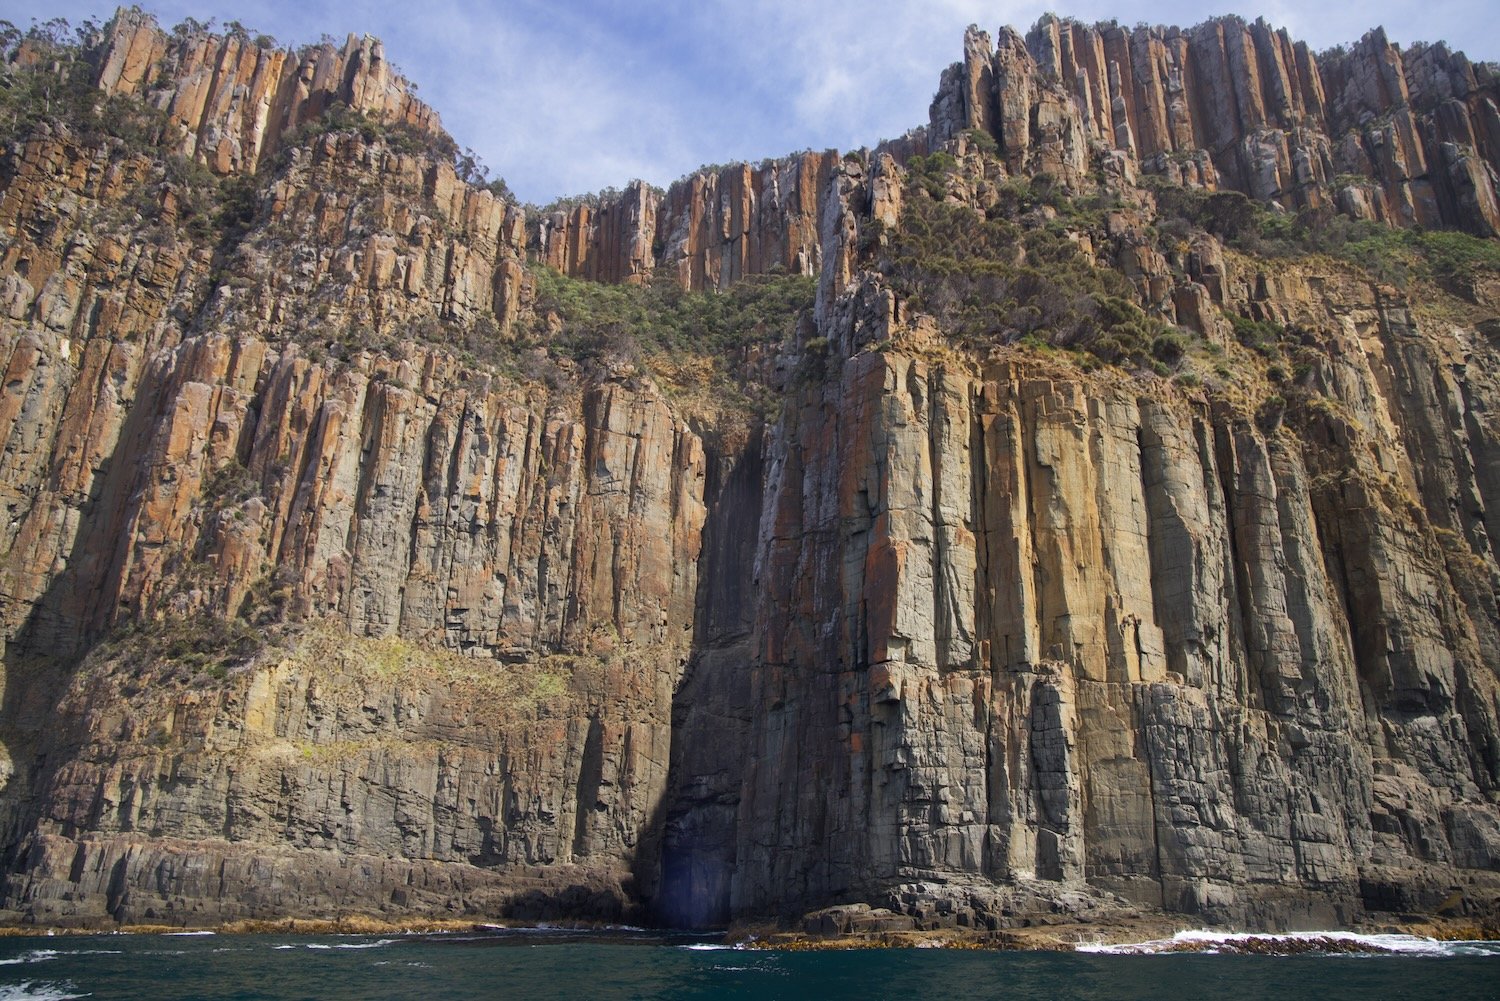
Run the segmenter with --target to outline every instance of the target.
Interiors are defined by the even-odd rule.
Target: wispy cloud
[[[960,55],[965,25],[1030,27],[1048,5],[1017,0],[869,0],[863,3],[779,0],[732,4],[691,0],[559,2],[438,0],[417,6],[367,0],[147,0],[146,6],[168,25],[185,17],[234,19],[295,44],[353,32],[375,34],[462,144],[471,146],[524,198],[536,200],[624,183],[637,176],[661,185],[705,162],[768,157],[803,148],[851,148],[889,138],[923,122],[941,70]],[[1430,0],[1419,6],[1385,0],[1359,5],[1313,7],[1290,0],[1259,0],[1256,8],[1207,8],[1187,0],[1081,0],[1060,11],[1084,19],[1189,25],[1217,13],[1261,14],[1318,48],[1353,40],[1381,22],[1398,42],[1445,38],[1478,59],[1500,59],[1500,26],[1488,0]],[[113,11],[84,0],[0,0],[0,16],[23,25],[34,17],[107,18]]]

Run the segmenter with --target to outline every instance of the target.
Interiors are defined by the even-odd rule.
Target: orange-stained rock
[[[721,289],[745,276],[774,272],[813,275],[820,269],[819,219],[830,177],[838,158],[835,151],[804,153],[754,166],[742,163],[678,180],[664,195],[638,180],[599,206],[580,205],[566,211],[556,211],[540,221],[533,240],[541,262],[571,276],[611,282],[642,282],[656,267],[670,268],[685,289]]]
[[[1500,202],[1496,196],[1500,156],[1500,80],[1440,43],[1402,52],[1377,29],[1348,50],[1318,58],[1284,31],[1226,16],[1189,29],[1084,24],[1046,14],[1024,38],[1004,28],[990,49],[989,34],[972,27],[964,38],[964,60],[943,75],[929,114],[929,138],[935,147],[974,127],[994,135],[1012,173],[1046,171],[1074,184],[1102,150],[1123,150],[1149,172],[1203,187],[1227,187],[1295,209],[1329,206],[1399,225],[1454,225],[1485,236],[1500,233]],[[1375,201],[1334,191],[1335,179],[1351,175],[1368,178],[1379,191]]]
[[[438,137],[443,131],[436,113],[413,95],[413,87],[391,69],[379,40],[350,35],[341,49],[327,42],[296,52],[260,47],[246,37],[188,32],[181,36],[165,33],[149,15],[135,8],[121,8],[110,22],[99,58],[98,86],[108,94],[140,97],[166,112],[179,133],[178,152],[195,157],[219,174],[253,172],[277,148],[283,135],[320,115],[335,100],[380,122],[407,124]]]

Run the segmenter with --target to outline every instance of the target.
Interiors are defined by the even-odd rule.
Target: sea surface
[[[1363,951],[1272,956],[1228,954],[1235,937],[1188,932],[1171,941],[1072,953],[963,951],[932,949],[789,952],[725,947],[708,941],[629,930],[584,933],[545,929],[478,934],[287,937],[259,935],[111,935],[0,939],[0,1000],[92,998],[136,1001],[291,999],[346,1001],[477,999],[832,999],[1090,999],[1316,999],[1320,1001],[1386,1001],[1403,998],[1451,1001],[1500,998],[1500,943],[1444,944],[1401,936],[1373,936],[1351,943]],[[1181,948],[1220,950],[1182,954]]]

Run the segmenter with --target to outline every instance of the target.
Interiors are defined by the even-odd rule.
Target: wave
[[[1201,930],[1177,932],[1172,938],[1133,943],[1085,943],[1074,947],[1077,952],[1108,955],[1155,955],[1177,953],[1264,955],[1278,956],[1300,954],[1351,955],[1395,955],[1441,957],[1454,956],[1500,956],[1500,942],[1445,941],[1405,934],[1366,934],[1343,931],[1317,931],[1276,934],[1229,933]]]
[[[315,950],[358,950],[380,948],[397,943],[396,939],[383,938],[372,942],[346,943],[324,943],[318,942],[305,944],[304,948]],[[275,948],[286,948],[281,945]]]
[[[0,960],[0,965],[18,965],[49,961],[61,955],[60,951],[47,949],[31,950],[19,956]]]
[[[0,1001],[65,1001],[90,996],[86,994],[74,993],[78,989],[70,982],[54,983],[28,982],[17,984],[0,985]]]
[[[731,945],[712,943],[691,943],[678,946],[678,948],[696,951],[732,951],[740,947]]]
[[[106,955],[121,955],[121,950],[86,949],[76,950],[44,949],[35,949],[12,958],[0,959],[0,965],[20,965],[50,961],[63,956]]]

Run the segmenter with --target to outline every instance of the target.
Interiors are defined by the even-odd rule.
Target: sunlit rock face
[[[988,34],[972,27],[965,41],[964,59],[946,72],[932,106],[929,139],[937,144],[972,128],[995,137],[1012,171],[1045,171],[1070,179],[1088,171],[1093,147],[1122,150],[1144,171],[1190,185],[1234,190],[1293,209],[1333,207],[1348,214],[1402,225],[1455,226],[1486,236],[1500,234],[1496,173],[1500,168],[1500,85],[1491,64],[1474,64],[1442,43],[1401,50],[1376,28],[1350,48],[1314,56],[1306,45],[1264,23],[1224,17],[1189,29],[1088,24],[1046,16],[1024,37],[1007,27],[992,44]]]

